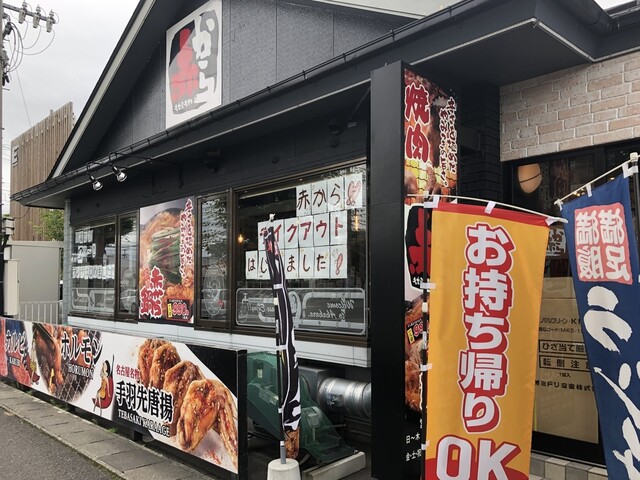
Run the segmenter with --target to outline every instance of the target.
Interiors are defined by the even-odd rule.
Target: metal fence
[[[60,324],[62,323],[62,301],[33,301],[31,302],[20,302],[19,307],[19,314],[18,318],[22,320],[39,322],[43,323]]]

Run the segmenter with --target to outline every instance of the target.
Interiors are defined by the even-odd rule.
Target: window
[[[229,246],[227,224],[227,196],[218,196],[204,200],[201,204],[200,241],[201,247],[201,259],[200,320],[226,320],[229,311],[227,258]]]
[[[72,288],[71,311],[103,315],[114,315],[114,299],[116,272],[116,230],[114,222],[76,228],[74,234],[74,248],[72,254]]]
[[[119,268],[119,289],[118,310],[119,314],[137,316],[138,310],[138,287],[137,283],[138,261],[138,219],[136,214],[120,218],[119,223],[119,257],[120,261]]]
[[[367,266],[366,257],[367,220],[366,211],[366,168],[362,165],[320,174],[270,188],[246,193],[238,197],[235,265],[236,271],[236,323],[240,326],[273,328],[274,316],[272,289],[267,266],[262,234],[271,224],[283,259],[295,327],[302,330],[358,335],[367,335],[366,305]],[[270,213],[275,215],[273,223],[269,223]]]
[[[534,435],[534,448],[572,456],[591,455],[599,440],[598,417],[571,273],[563,226],[559,224],[551,226],[546,255],[540,320],[535,394]],[[558,217],[560,212],[554,202],[603,173],[604,164],[592,149],[583,153],[568,155],[560,155],[543,162],[517,166],[515,172],[517,180],[513,192],[513,204]],[[597,453],[589,459],[595,459]]]

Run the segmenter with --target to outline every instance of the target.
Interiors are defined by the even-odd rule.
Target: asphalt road
[[[0,443],[3,452],[0,458],[0,478],[15,480],[76,480],[80,479],[93,480],[113,480],[119,478],[60,442],[56,440],[10,413],[0,409]]]

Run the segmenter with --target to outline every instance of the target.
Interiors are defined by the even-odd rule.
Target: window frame
[[[366,190],[365,211],[365,218],[368,226],[369,222],[370,200],[370,163],[366,157],[358,157],[347,161],[333,164],[288,175],[235,188],[231,192],[233,203],[230,209],[232,216],[230,226],[231,232],[236,232],[238,224],[238,203],[241,196],[247,196],[259,195],[292,187],[290,183],[304,181],[305,178],[318,176],[331,172],[356,167],[364,168]],[[365,257],[366,279],[362,288],[364,292],[364,306],[366,330],[364,334],[352,334],[335,332],[303,330],[295,329],[296,338],[303,341],[310,341],[321,343],[356,346],[360,347],[369,345],[371,324],[370,303],[370,275],[371,271],[369,229],[368,227],[365,234]],[[233,256],[230,279],[233,297],[229,327],[230,333],[269,337],[275,335],[275,331],[267,327],[246,325],[237,325],[236,320],[236,311],[238,307],[236,300],[236,292],[239,275],[236,266],[236,255],[238,255],[238,244],[235,240],[229,242]]]
[[[125,212],[101,217],[91,221],[77,223],[71,226],[72,236],[73,234],[72,243],[75,255],[75,234],[78,229],[87,228],[93,228],[112,224],[114,225],[115,245],[115,257],[114,300],[112,313],[105,313],[74,310],[70,300],[69,307],[69,314],[75,316],[85,318],[94,318],[98,320],[103,320],[118,321],[128,323],[138,323],[138,319],[137,314],[127,314],[119,311],[120,298],[119,293],[120,289],[121,261],[120,221],[124,218],[130,217],[134,217],[137,224],[136,247],[136,254],[139,258],[139,210],[134,210]],[[138,291],[138,271],[135,271],[135,279],[136,291]],[[73,276],[71,273],[71,289],[75,288]],[[71,265],[73,269],[74,264],[72,258]]]
[[[136,245],[135,249],[136,253],[135,288],[137,302],[139,303],[139,282],[140,234],[139,209],[129,212],[116,215],[116,249],[117,253],[116,260],[116,292],[117,292],[115,309],[114,314],[114,320],[129,323],[139,323],[138,313],[126,313],[120,311],[120,307],[121,299],[120,295],[121,275],[121,254],[122,250],[121,233],[121,221],[125,218],[134,218],[136,229]]]
[[[627,151],[640,151],[640,141],[634,140],[612,144],[600,145],[572,151],[562,152],[536,157],[525,158],[517,161],[509,162],[505,169],[505,191],[508,196],[511,203],[522,194],[517,193],[519,188],[517,172],[518,166],[536,163],[550,163],[562,159],[567,159],[570,163],[581,157],[591,156],[592,167],[595,178],[603,174],[613,166],[608,161],[608,156],[615,151],[619,153]],[[604,458],[601,431],[598,427],[597,437],[598,441],[594,443],[532,430],[532,448],[536,451],[573,458],[599,464],[604,464]],[[631,200],[632,204],[640,200],[632,196]],[[637,175],[633,180],[637,182]],[[632,205],[632,210],[636,210]],[[640,235],[640,231],[636,233]]]
[[[232,214],[233,202],[233,195],[231,190],[227,190],[196,197],[197,208],[196,223],[197,229],[195,247],[196,252],[195,259],[195,271],[199,273],[195,277],[194,287],[196,293],[194,296],[194,320],[193,327],[197,330],[212,330],[230,333],[231,331],[233,322],[231,320],[235,315],[235,302],[229,297],[234,273],[234,269],[229,260],[233,258],[233,242],[230,236],[234,215]],[[225,318],[218,319],[206,318],[201,315],[202,309],[202,290],[203,286],[202,275],[202,228],[204,224],[202,213],[203,204],[210,200],[218,198],[224,198],[226,202],[226,223],[227,247],[226,252],[227,258],[226,277],[227,303],[226,314]]]

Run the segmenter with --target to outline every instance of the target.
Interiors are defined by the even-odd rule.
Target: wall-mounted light
[[[90,174],[88,174],[89,177],[92,183],[92,186],[95,191],[99,191],[103,186],[103,184],[92,175]]]
[[[238,244],[243,244],[245,239],[243,235],[242,231],[240,231],[237,237],[237,240]]]
[[[127,174],[123,171],[125,170],[120,169],[114,165],[110,165],[116,178],[118,182],[124,182],[127,178]]]
[[[517,171],[518,182],[522,191],[527,194],[533,193],[540,185],[542,181],[542,174],[540,166],[537,162],[533,164],[530,164],[518,166]]]

